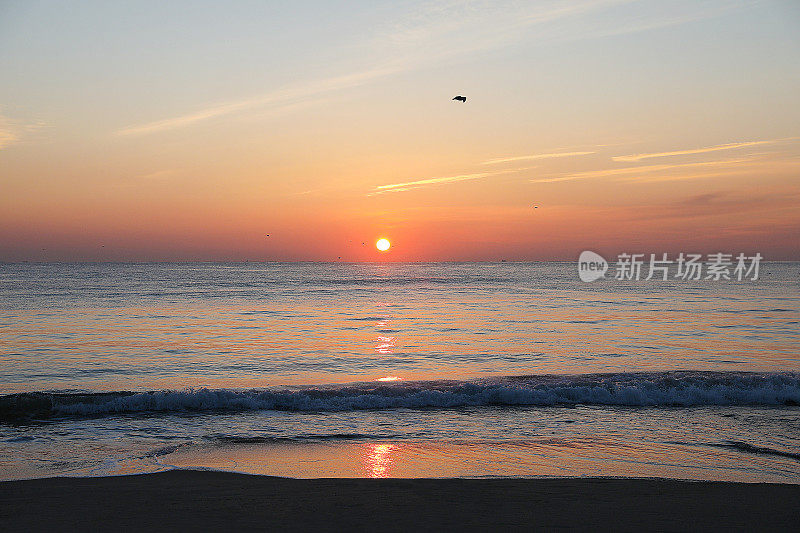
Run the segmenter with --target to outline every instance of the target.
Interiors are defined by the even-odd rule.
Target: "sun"
[[[389,240],[385,238],[380,238],[376,243],[376,247],[378,250],[383,252],[388,251],[391,246],[391,244]]]

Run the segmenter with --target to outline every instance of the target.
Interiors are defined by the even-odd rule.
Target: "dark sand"
[[[156,474],[99,478],[62,478],[0,482],[0,529],[6,531],[61,530],[274,530],[279,532],[301,530],[433,531],[512,530],[550,529],[554,528],[631,530],[645,528],[657,530],[768,529],[794,530],[799,524],[800,485],[754,484],[616,479],[558,479],[536,480],[510,479],[385,479],[336,479],[300,480],[214,472],[174,471]]]

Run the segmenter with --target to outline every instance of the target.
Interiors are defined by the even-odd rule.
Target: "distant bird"
[[[537,205],[533,205],[534,210],[535,209],[538,209],[539,206]]]
[[[464,103],[468,100],[467,99],[465,96],[462,96],[458,95],[460,96],[455,96],[452,100],[460,101]]]
[[[270,234],[266,234],[266,237],[270,237]]]

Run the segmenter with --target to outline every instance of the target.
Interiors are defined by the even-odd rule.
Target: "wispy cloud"
[[[370,195],[380,194],[388,192],[396,192],[407,191],[416,188],[426,186],[452,183],[485,178],[499,175],[515,173],[531,169],[537,167],[525,167],[521,168],[509,169],[498,171],[474,173],[443,177],[434,177],[425,179],[406,182],[376,186]]]
[[[195,112],[176,117],[128,127],[118,131],[117,135],[126,136],[141,135],[183,127],[202,121],[257,107],[269,106],[278,107],[295,106],[304,99],[317,97],[336,90],[355,87],[371,80],[397,72],[397,67],[384,67],[346,75],[334,77],[313,82],[288,86],[255,98],[215,105]]]
[[[563,39],[565,35],[564,27],[554,28],[549,24],[557,21],[578,20],[583,15],[617,5],[630,3],[634,0],[551,0],[534,3],[520,3],[513,0],[487,2],[483,0],[455,0],[447,2],[424,2],[389,26],[380,29],[376,34],[380,36],[376,46],[390,46],[391,50],[384,51],[396,53],[408,58],[414,58],[414,63],[425,63],[424,59],[443,60],[480,51],[501,48],[523,40],[548,41]],[[584,38],[582,26],[580,32],[575,32],[571,38]],[[539,26],[540,31],[533,33],[526,31],[533,26]]]
[[[152,172],[139,176],[141,179],[148,180],[156,180],[163,179],[175,176],[179,171],[175,169],[165,169]]]
[[[45,125],[43,122],[23,123],[0,114],[0,150],[6,149],[7,147],[17,143],[26,135],[40,129]]]
[[[788,138],[786,139],[778,139],[732,143],[723,144],[700,148],[675,151],[639,154],[613,157],[612,160],[619,162],[637,162],[646,159],[674,156],[698,154],[735,149],[747,147],[771,144],[794,139]]]
[[[556,153],[536,154],[487,160],[481,163],[483,165],[489,165],[510,162],[525,160],[532,160],[567,157],[586,155],[597,153],[593,151],[582,151],[580,152],[564,152]]]
[[[633,218],[638,219],[672,218],[687,219],[733,214],[742,212],[787,209],[797,205],[797,201],[800,196],[797,191],[788,190],[779,195],[771,194],[745,194],[735,191],[719,191],[694,195],[683,199],[661,203],[637,206],[635,210],[629,211]]]
[[[650,183],[670,181],[684,181],[715,178],[718,177],[730,177],[748,174],[752,175],[753,169],[751,165],[728,165],[726,166],[713,166],[707,170],[693,173],[669,173],[663,174],[655,173],[655,175],[641,176],[639,175],[618,178],[614,181],[644,183]],[[741,163],[750,162],[747,159]]]
[[[381,58],[380,63],[342,75],[289,86],[254,97],[209,106],[186,114],[122,128],[115,133],[121,136],[145,135],[188,126],[212,119],[260,107],[272,106],[279,108],[299,101],[317,98],[332,91],[353,88],[393,75],[469,55],[477,51],[496,49],[524,41],[547,42],[603,37],[608,34],[607,27],[587,28],[582,21],[582,15],[632,2],[630,0],[586,0],[582,1],[552,1],[541,3],[462,1],[427,3],[416,7],[388,26],[378,28],[361,49],[374,50]],[[700,10],[691,10],[678,19],[663,17],[657,13],[647,20],[638,17],[618,22],[614,34],[634,32],[706,18],[715,14]],[[568,29],[554,22],[573,23]]]
[[[569,174],[564,176],[529,180],[534,183],[549,183],[575,180],[605,178],[609,177],[628,176],[636,174],[643,175],[653,173],[669,171],[674,169],[706,167],[717,167],[726,166],[753,161],[751,158],[743,158],[705,162],[677,164],[651,165],[647,165],[609,169],[582,172]]]
[[[376,190],[405,189],[427,185],[431,185],[477,179],[494,175],[499,174],[499,172],[487,172],[483,173],[466,174],[446,177],[434,177],[426,179],[407,182],[394,184],[382,185],[376,187]]]
[[[18,137],[15,131],[4,123],[3,119],[0,115],[0,150],[4,149],[8,146],[18,141]]]

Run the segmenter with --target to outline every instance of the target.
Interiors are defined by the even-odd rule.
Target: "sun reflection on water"
[[[395,345],[394,337],[379,336],[377,343],[375,347],[375,351],[380,354],[393,354]]]
[[[364,466],[370,478],[384,478],[389,477],[391,468],[393,465],[394,460],[391,453],[398,447],[392,444],[370,444],[367,449],[364,455]]]

